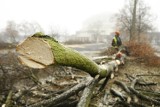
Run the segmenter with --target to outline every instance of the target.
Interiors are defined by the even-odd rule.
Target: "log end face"
[[[54,57],[52,51],[52,50],[49,44],[41,38],[31,37],[28,38],[23,42],[19,44],[16,48],[17,54],[18,52],[18,57],[21,64],[25,65],[32,68],[44,68],[49,65],[54,64]]]
[[[30,58],[28,58],[24,56],[18,56],[18,59],[21,64],[32,68],[37,68],[35,69],[39,68],[37,69],[45,68],[45,65],[41,64],[29,59]]]

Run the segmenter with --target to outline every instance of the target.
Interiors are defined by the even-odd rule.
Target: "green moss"
[[[81,54],[75,50],[74,50],[70,48],[68,48],[59,43],[53,38],[50,37],[46,35],[42,36],[39,37],[38,35],[39,38],[43,38],[43,39],[48,42],[52,49],[53,54],[54,58],[56,64],[64,66],[69,66],[77,68],[82,70],[88,73],[92,76],[98,75],[98,74],[100,70],[100,75],[101,77],[105,77],[107,73],[107,71],[103,70],[93,61],[89,59],[85,56]]]
[[[52,48],[53,54],[55,58],[56,63],[60,65],[67,66],[69,66],[77,68],[83,70],[87,72],[92,76],[94,76],[98,74],[99,70],[101,70],[97,64],[91,60],[87,58],[87,57],[72,49],[65,47],[61,44],[60,45],[57,41],[56,43],[53,39],[46,38],[45,40],[49,43]]]
[[[40,32],[38,32],[33,35],[35,37],[39,37],[44,35],[44,33]]]
[[[101,71],[99,73],[100,77],[106,77],[107,73],[107,70],[105,69],[101,69]]]

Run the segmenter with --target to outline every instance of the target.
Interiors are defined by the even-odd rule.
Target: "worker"
[[[117,31],[116,30],[115,35],[112,41],[112,46],[114,50],[113,53],[115,50],[115,53],[120,52],[118,51],[125,53],[128,57],[129,55],[129,51],[127,47],[122,45],[122,42],[120,37],[120,33],[121,32]]]
[[[115,34],[115,35],[112,41],[112,47],[115,47],[113,48],[118,49],[122,44],[121,38],[118,36],[120,36],[120,32],[116,31]]]
[[[110,56],[111,55],[116,54],[119,50],[119,49],[122,44],[121,38],[118,36],[120,36],[120,32],[116,31],[115,33],[114,31],[114,37],[113,37],[111,45],[113,47],[110,47],[108,52]]]

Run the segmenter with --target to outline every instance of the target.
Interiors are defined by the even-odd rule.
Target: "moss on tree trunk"
[[[93,76],[97,75],[100,70],[101,70],[96,63],[84,56],[78,52],[72,49],[66,47],[62,45],[57,42],[56,42],[51,39],[45,39],[50,45],[52,49],[53,54],[55,59],[55,62],[60,65],[67,66],[69,66],[77,68],[83,70],[87,72],[91,75]]]
[[[58,64],[58,65],[74,67],[84,71],[88,73],[92,76],[94,77],[94,76],[99,74],[101,78],[102,77],[105,77],[107,74],[107,70],[105,69],[103,69],[99,66],[93,61],[88,58],[87,57],[72,49],[68,48],[61,44],[56,41],[55,39],[48,36],[31,36],[33,37],[28,37],[30,38],[29,40],[25,40],[24,42],[17,46],[17,51],[21,57],[20,58],[21,62],[26,65],[30,65],[35,68],[37,67],[33,66],[34,63],[44,66],[49,66],[45,63],[47,62],[42,60],[43,58],[44,60],[46,56],[48,60],[47,53],[45,56],[45,52],[43,52],[44,47],[42,46],[45,45],[45,48],[48,44],[48,49],[51,50],[51,51],[53,55],[53,63],[49,64],[49,65]],[[33,40],[32,41],[34,42],[25,43],[26,42]],[[40,43],[40,46],[37,44],[35,42]],[[41,51],[43,53],[43,55],[41,55]],[[37,50],[35,45],[37,45]],[[39,53],[36,53],[36,49],[37,51]],[[24,61],[23,58],[26,58]],[[29,62],[33,62],[30,64],[29,63]],[[34,48],[33,50],[32,48],[33,46]],[[29,50],[26,49],[30,48]],[[27,52],[30,51],[32,52]],[[31,44],[33,43],[33,45]],[[40,51],[38,50],[42,50]],[[33,52],[33,56],[32,54]],[[40,57],[38,57],[39,55]],[[26,60],[27,58],[27,62]],[[41,61],[40,59],[41,58]]]

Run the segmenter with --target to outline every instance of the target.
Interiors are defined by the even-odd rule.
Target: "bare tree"
[[[18,27],[20,33],[24,36],[29,36],[37,32],[43,32],[43,30],[41,26],[36,22],[29,22],[25,21],[21,23],[20,23]]]
[[[32,30],[30,26],[31,24],[29,22],[25,21],[19,24],[19,30],[21,33],[21,34],[25,36],[33,34],[32,33],[32,31],[30,30]]]
[[[154,30],[153,21],[155,18],[151,16],[153,16],[153,15],[149,13],[150,9],[151,8],[143,4],[143,2],[140,2],[138,7],[137,10],[137,15],[138,13],[136,20],[137,18],[137,24],[136,22],[137,26],[136,24],[137,36],[139,42],[141,38],[140,36],[143,35],[141,34],[146,32],[149,31]]]
[[[0,43],[4,42],[3,37],[4,39],[3,35],[3,32],[0,32]]]
[[[59,37],[60,39],[60,32],[58,27],[54,26],[50,26],[50,28],[49,35],[54,38],[58,40]]]
[[[6,36],[8,36],[10,40],[10,42],[15,43],[16,43],[16,37],[20,36],[19,35],[19,33],[17,29],[17,24],[13,21],[9,21],[8,20],[7,25],[4,32]]]
[[[153,23],[153,17],[150,13],[150,9],[148,5],[147,7],[142,0],[129,0],[128,5],[127,3],[121,11],[117,14],[116,13],[117,22],[117,26],[119,26],[120,30],[121,30],[128,33],[129,35],[129,39],[132,40],[136,40],[140,41],[140,35],[141,35],[146,32],[152,30],[153,28],[152,21]]]

